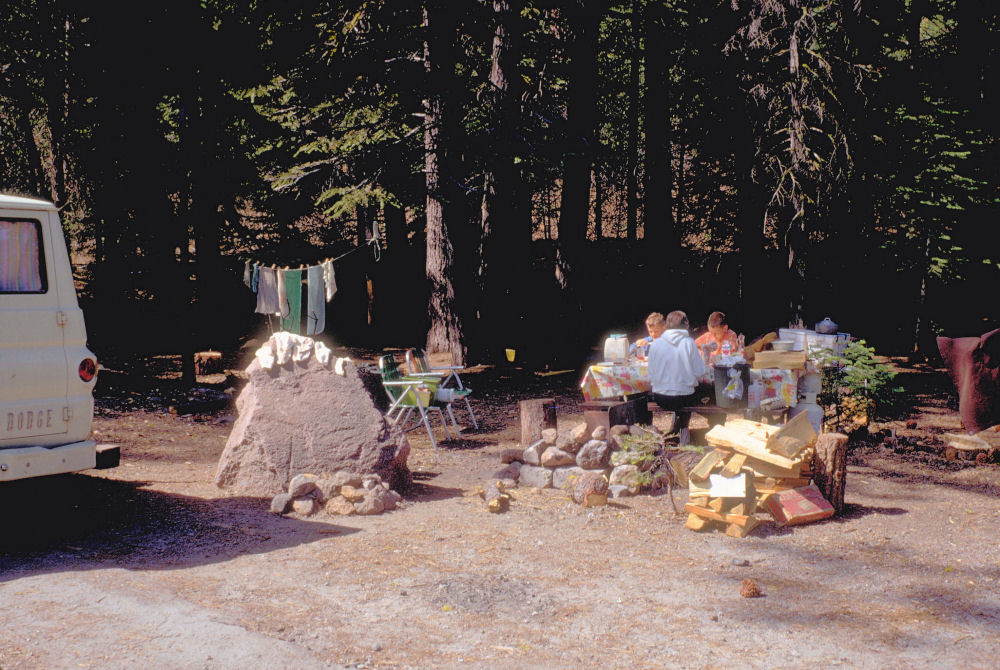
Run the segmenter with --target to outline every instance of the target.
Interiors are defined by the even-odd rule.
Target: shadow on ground
[[[248,497],[202,499],[145,489],[142,481],[119,481],[77,474],[10,482],[0,487],[0,508],[5,510],[4,530],[0,537],[0,583],[28,574],[116,566],[128,569],[180,569],[225,561],[240,555],[263,553],[353,533],[358,529],[320,521],[304,521],[270,514],[268,499]]]

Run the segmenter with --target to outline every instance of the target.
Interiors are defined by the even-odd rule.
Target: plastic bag
[[[744,385],[743,384],[741,371],[737,368],[730,368],[728,371],[728,381],[723,392],[726,398],[735,401],[740,400],[743,396]]]

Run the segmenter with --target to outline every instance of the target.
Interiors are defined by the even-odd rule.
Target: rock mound
[[[377,408],[366,386],[365,373],[344,359],[322,363],[315,355],[302,360],[275,364],[266,370],[256,358],[246,370],[249,381],[235,403],[239,414],[217,467],[215,484],[242,494],[270,497],[287,490],[293,476],[302,473],[324,474],[345,471],[377,474],[395,490],[407,490],[412,479],[406,464],[410,445],[399,428],[389,423]]]

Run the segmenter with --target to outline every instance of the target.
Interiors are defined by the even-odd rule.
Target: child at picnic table
[[[665,317],[660,312],[654,312],[648,315],[645,321],[648,337],[641,338],[635,342],[633,346],[637,348],[648,347],[664,330]],[[654,331],[654,326],[657,329]]]
[[[654,401],[664,410],[673,412],[675,416],[673,430],[679,430],[679,442],[683,445],[689,443],[689,424],[691,412],[682,409],[696,404],[697,399],[696,388],[706,369],[693,338],[688,334],[689,322],[684,311],[674,311],[669,313],[665,319],[659,314],[650,315],[647,324],[653,337],[649,352],[649,375]],[[649,321],[655,316],[659,316],[659,320]]]
[[[695,343],[707,364],[711,364],[723,355],[725,346],[727,343],[731,353],[735,353],[743,348],[743,337],[731,330],[728,325],[726,315],[720,311],[713,311],[709,316],[707,322],[708,331],[696,339]]]

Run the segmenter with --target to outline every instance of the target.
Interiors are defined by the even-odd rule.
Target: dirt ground
[[[909,443],[890,450],[874,441],[852,443],[845,514],[825,522],[783,529],[766,518],[748,539],[687,531],[664,495],[630,497],[597,509],[578,508],[559,491],[518,489],[507,514],[490,515],[474,492],[498,466],[500,451],[517,445],[517,399],[556,396],[561,428],[581,421],[577,371],[543,376],[527,370],[480,368],[465,374],[482,427],[434,451],[422,430],[410,432],[415,487],[397,511],[373,517],[279,517],[268,513],[268,499],[231,497],[212,484],[214,468],[230,430],[232,409],[188,416],[171,415],[169,381],[104,371],[94,429],[99,440],[122,444],[122,464],[118,469],[6,484],[0,491],[0,668],[238,668],[282,666],[336,668],[803,668],[995,668],[1000,651],[999,465],[944,460],[939,434],[959,428],[948,381],[938,369],[909,366],[900,377],[908,400],[890,425]],[[742,578],[757,579],[764,597],[745,599],[738,594]],[[673,492],[679,507],[688,492]]]

